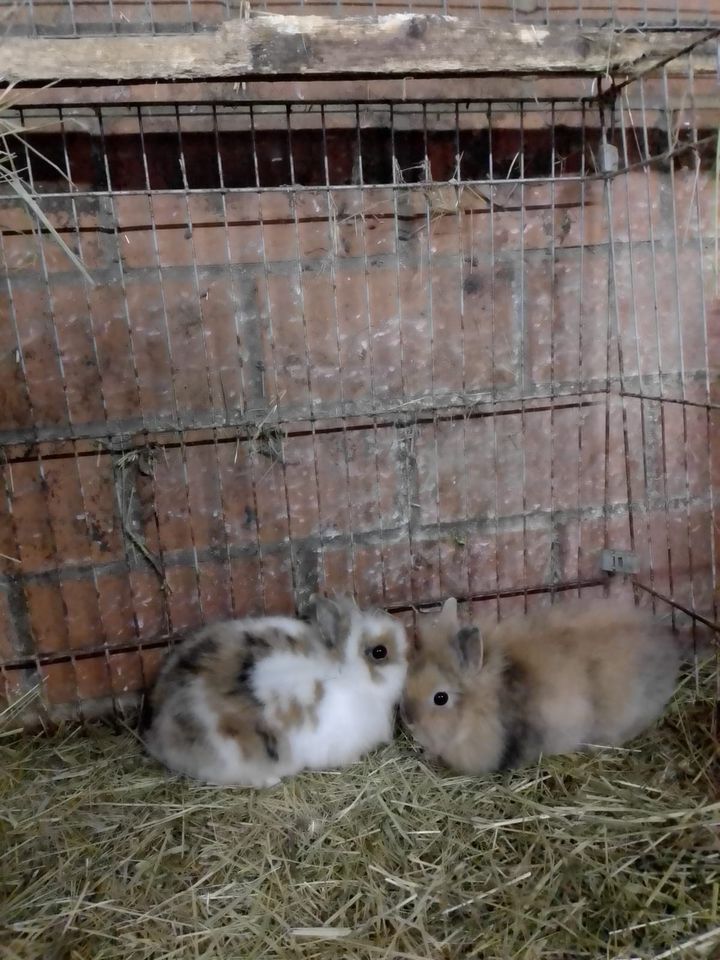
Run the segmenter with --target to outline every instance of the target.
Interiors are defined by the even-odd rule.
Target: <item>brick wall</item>
[[[129,701],[153,674],[166,635],[219,617],[291,610],[315,589],[342,589],[400,611],[454,593],[482,603],[595,582],[602,546],[636,549],[644,583],[711,617],[713,609],[717,431],[718,305],[715,286],[712,146],[697,170],[687,154],[673,166],[638,167],[608,183],[592,178],[599,140],[597,121],[577,109],[529,103],[510,108],[339,107],[322,111],[204,110],[87,108],[58,124],[55,110],[30,137],[32,178],[44,211],[98,281],[89,289],[49,234],[38,235],[21,203],[0,198],[0,245],[5,281],[0,288],[0,426],[4,451],[0,538],[0,654],[7,691],[13,698],[42,679],[46,701],[57,710],[103,710],[109,697]],[[619,143],[622,164],[635,164],[643,154],[641,128],[628,125]],[[650,152],[664,151],[668,135],[650,123]],[[71,176],[73,193],[56,168]]]

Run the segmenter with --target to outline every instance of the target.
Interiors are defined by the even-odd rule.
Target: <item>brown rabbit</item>
[[[607,600],[556,606],[529,615],[509,618],[482,634],[477,627],[460,627],[456,599],[448,599],[439,614],[420,617],[417,649],[411,658],[401,710],[406,727],[423,747],[456,771],[477,774],[524,766],[537,761],[540,756],[622,744],[640,733],[658,718],[674,690],[680,661],[678,646],[671,631],[645,612]]]

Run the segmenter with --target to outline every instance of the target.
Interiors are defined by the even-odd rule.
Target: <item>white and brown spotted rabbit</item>
[[[639,609],[608,600],[558,605],[529,615],[508,618],[481,635],[479,628],[459,625],[456,600],[450,598],[439,614],[420,616],[417,649],[411,659],[400,713],[417,743],[455,770],[476,775],[535,763],[541,756],[622,744],[642,732],[660,716],[675,687],[680,659],[678,645],[670,629]]]
[[[392,738],[396,708],[406,675],[406,634],[401,622],[382,612],[361,612],[351,600],[314,597],[309,622],[286,617],[270,617],[229,621],[204,628],[174,648],[164,663],[147,703],[143,735],[149,753],[173,771],[213,783],[268,787],[304,769],[326,769],[352,764],[368,751]]]

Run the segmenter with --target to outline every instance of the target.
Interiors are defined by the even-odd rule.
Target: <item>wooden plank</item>
[[[548,27],[473,21],[438,15],[395,14],[375,17],[341,18],[263,15],[228,22],[215,32],[186,36],[136,36],[86,37],[62,39],[6,38],[0,41],[0,63],[5,83],[94,82],[276,78],[370,78],[556,74],[589,75],[641,73],[718,33],[653,31],[618,33],[609,28],[590,29],[561,24]]]

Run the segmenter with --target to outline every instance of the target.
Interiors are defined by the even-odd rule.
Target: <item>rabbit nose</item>
[[[406,704],[402,704],[400,709],[401,717],[403,721],[407,726],[411,726],[413,722],[413,715],[412,710],[410,706]]]

